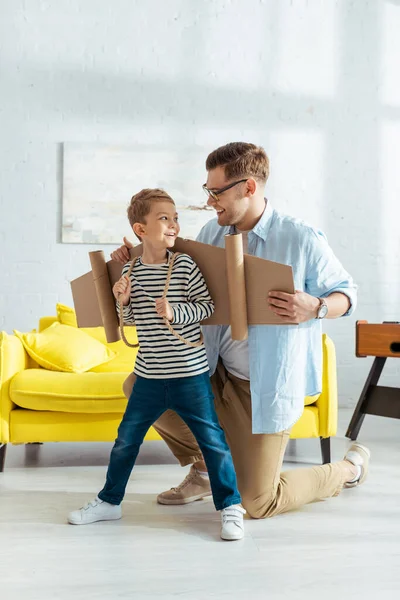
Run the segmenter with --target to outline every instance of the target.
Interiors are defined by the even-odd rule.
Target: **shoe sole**
[[[120,520],[122,517],[122,515],[118,516],[112,517],[97,518],[92,520],[83,521],[85,522],[79,521],[75,521],[72,519],[68,518],[68,523],[72,525],[84,525],[91,524],[96,522],[103,521]]]
[[[181,505],[190,503],[201,500],[201,499],[212,496],[212,492],[208,492],[210,493],[202,494],[182,499],[165,499],[161,497],[157,497],[157,501],[159,504],[166,505]]]
[[[229,537],[228,536],[224,537],[221,535],[221,539],[224,541],[233,541],[240,540],[244,538],[244,532],[241,532],[243,533],[239,536],[235,536]]]

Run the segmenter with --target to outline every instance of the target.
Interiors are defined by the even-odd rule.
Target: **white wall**
[[[87,271],[89,246],[60,244],[62,141],[73,141],[160,145],[201,145],[206,152],[228,141],[243,140],[262,144],[271,156],[271,175],[268,194],[275,207],[304,218],[324,229],[338,256],[360,285],[360,301],[356,317],[327,325],[337,345],[341,403],[355,402],[371,360],[354,358],[354,319],[377,321],[400,318],[399,194],[400,190],[400,110],[399,57],[400,5],[399,1],[263,0],[213,0],[206,2],[182,0],[84,0],[3,0],[0,9],[0,247],[0,328],[30,330],[42,314],[53,314],[57,300],[71,305],[69,280]],[[394,362],[385,379],[398,378],[400,361]]]

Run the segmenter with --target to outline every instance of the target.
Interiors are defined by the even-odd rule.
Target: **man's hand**
[[[123,265],[130,261],[130,254],[129,249],[133,248],[133,244],[125,237],[123,239],[124,245],[120,247],[116,250],[112,252],[110,256],[112,260],[119,263]]]
[[[125,307],[130,303],[131,284],[130,280],[127,276],[123,276],[117,281],[113,287],[113,293],[116,299],[120,301]]]
[[[304,292],[296,290],[295,294],[283,293],[285,292],[272,291],[269,293],[268,302],[271,309],[274,313],[278,315],[286,322],[299,324],[316,318],[320,304],[319,299]]]
[[[160,298],[155,300],[156,306],[156,311],[160,317],[166,317],[168,321],[172,321],[173,319],[173,312],[171,307],[167,299],[163,298]]]

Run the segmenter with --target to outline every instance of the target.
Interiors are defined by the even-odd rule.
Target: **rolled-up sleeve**
[[[326,236],[320,231],[309,228],[308,237],[306,243],[306,253],[307,257],[306,264],[306,292],[316,297],[326,297],[336,292],[342,293],[348,297],[350,302],[350,309],[342,316],[349,316],[354,312],[357,302],[357,286],[354,282],[352,277],[344,268],[329,245]]]

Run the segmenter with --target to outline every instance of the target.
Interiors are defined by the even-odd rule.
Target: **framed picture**
[[[215,217],[215,212],[206,205],[207,199],[201,188],[206,179],[205,160],[208,152],[203,148],[159,148],[140,146],[119,146],[83,143],[65,143],[63,155],[63,196],[62,219],[62,243],[108,244],[120,244],[125,235],[134,243],[139,243],[132,231],[127,218],[127,208],[132,196],[144,188],[161,188],[171,195],[177,206],[181,228],[181,237],[195,239],[203,225],[210,219]]]

